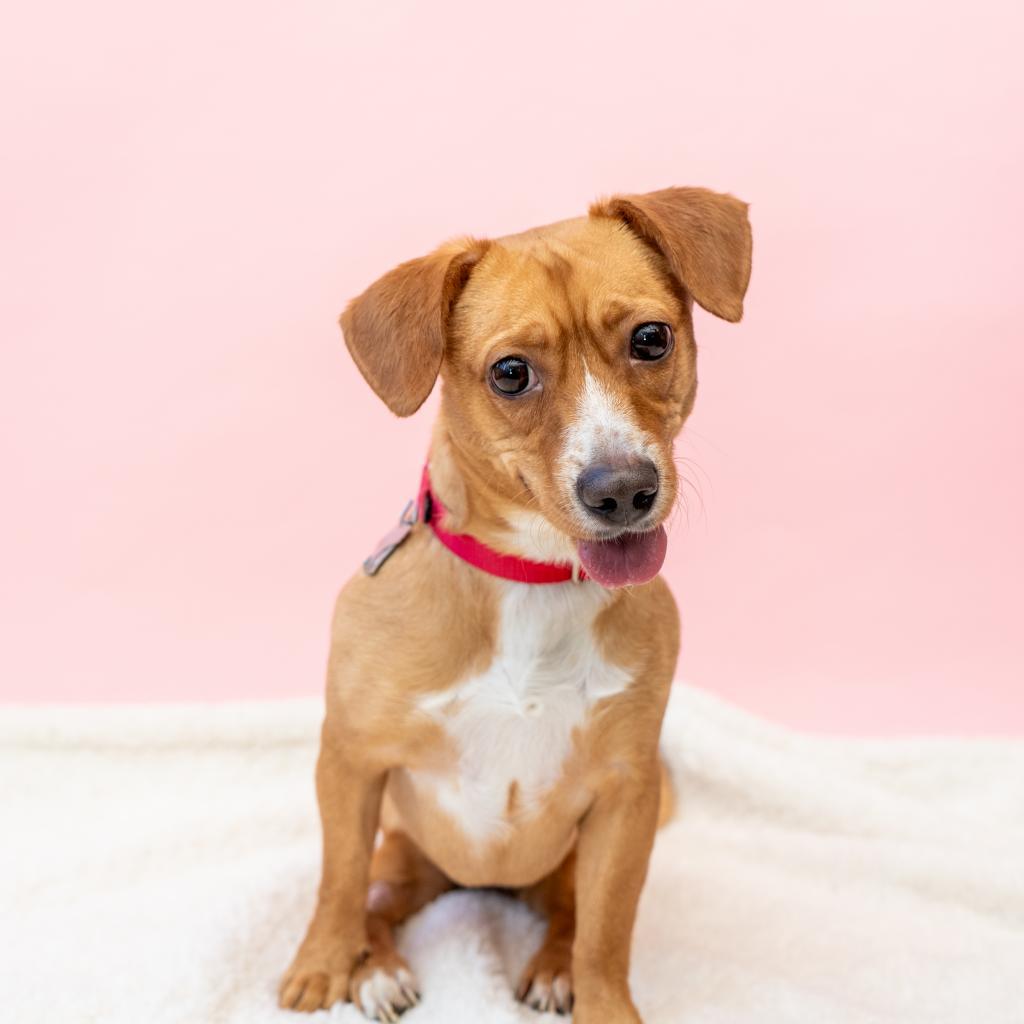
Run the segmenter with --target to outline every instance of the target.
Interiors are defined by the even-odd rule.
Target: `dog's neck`
[[[478,453],[461,445],[442,414],[435,423],[429,459],[432,487],[445,504],[448,530],[469,534],[496,551],[540,562],[562,563],[579,566],[575,543],[572,538],[558,530],[541,514],[530,509],[532,499],[525,483],[495,470],[490,464],[482,461]]]

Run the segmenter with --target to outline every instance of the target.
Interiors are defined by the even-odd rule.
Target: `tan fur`
[[[470,837],[419,778],[458,781],[459,755],[444,716],[425,712],[432,699],[485,672],[498,655],[501,604],[508,585],[451,556],[427,528],[418,527],[376,577],[355,576],[340,594],[334,618],[317,789],[323,825],[323,873],[316,913],[280,991],[281,1006],[310,1010],[371,991],[374,976],[391,984],[384,1008],[362,1008],[388,1020],[414,1001],[401,959],[394,947],[392,928],[453,884],[514,888],[550,919],[547,938],[519,982],[520,997],[539,1007],[566,1010],[574,999],[576,1024],[639,1022],[628,989],[630,935],[656,827],[671,811],[671,793],[656,748],[678,650],[678,619],[673,599],[662,580],[608,593],[591,625],[596,654],[629,684],[591,703],[557,775],[536,806],[514,778],[503,792],[501,830]],[[396,413],[407,416],[423,402],[440,372],[444,390],[430,458],[433,486],[448,509],[448,529],[471,533],[504,552],[572,560],[577,540],[596,536],[559,471],[561,448],[586,378],[603,389],[653,441],[661,482],[655,517],[665,519],[677,495],[672,443],[692,407],[697,381],[690,298],[726,319],[739,319],[749,271],[749,232],[743,203],[704,190],[681,189],[605,201],[584,217],[487,243],[460,241],[392,271],[351,304],[342,319],[346,342],[369,383]],[[529,359],[544,377],[541,391],[513,401],[495,395],[486,384],[489,366],[510,353]],[[637,324],[654,320],[671,323],[677,340],[673,355],[658,363],[633,363],[628,356],[629,334]],[[597,587],[590,582],[553,585],[566,588]],[[377,828],[386,836],[374,854]]]

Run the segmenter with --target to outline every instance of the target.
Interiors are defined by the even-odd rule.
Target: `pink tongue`
[[[650,533],[626,534],[613,540],[603,541],[578,541],[578,554],[583,567],[589,577],[604,586],[612,588],[645,583],[657,575],[665,559],[667,548],[667,536],[663,526]]]

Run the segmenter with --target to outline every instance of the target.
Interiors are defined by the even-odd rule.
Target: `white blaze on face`
[[[654,440],[637,424],[627,403],[599,382],[587,369],[574,416],[567,430],[559,467],[559,477],[575,501],[576,480],[585,468],[603,457],[647,457],[661,470]]]

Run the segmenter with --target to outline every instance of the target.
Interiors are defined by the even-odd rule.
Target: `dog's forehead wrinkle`
[[[546,251],[536,257],[549,283],[558,288],[567,288],[575,272],[575,262],[562,252],[553,244],[549,244]]]
[[[510,352],[519,347],[555,350],[557,360],[565,361],[576,348],[594,352],[607,347],[609,357],[625,341],[616,337],[628,320],[674,320],[676,303],[638,241],[608,223],[592,223],[584,218],[528,232],[495,243],[475,270],[457,310],[457,325],[469,348],[481,355],[504,347]]]

